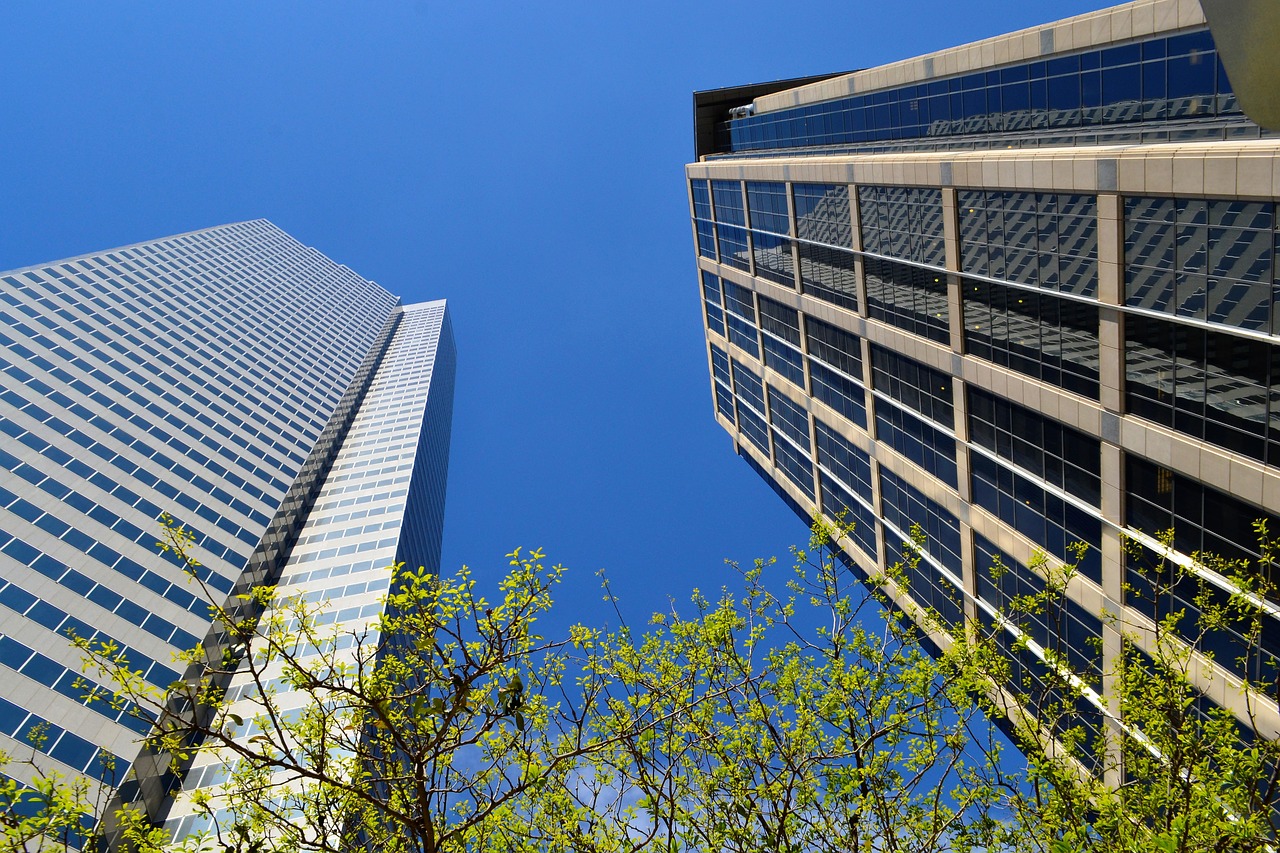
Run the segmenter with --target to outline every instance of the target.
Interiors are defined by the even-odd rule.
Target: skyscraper
[[[1258,559],[1254,520],[1280,524],[1280,314],[1276,310],[1280,142],[1241,114],[1196,0],[1141,1],[852,74],[695,94],[696,161],[686,167],[715,416],[742,455],[801,516],[846,514],[857,525],[844,553],[853,571],[868,574],[895,560],[915,525],[925,532],[925,554],[896,598],[907,609],[931,607],[944,627],[933,639],[943,645],[967,620],[992,626],[1014,597],[1043,590],[1046,578],[1030,566],[1037,551],[1065,561],[1075,540],[1086,547],[1057,623],[1038,625],[1022,643],[1002,629],[1006,650],[1032,679],[1049,643],[1063,642],[1084,690],[1078,719],[1095,736],[1113,723],[1100,699],[1127,632],[1148,643],[1155,619],[1186,607],[1189,638],[1198,631],[1195,583],[1153,596],[1148,568],[1163,551],[1153,534],[1175,528],[1173,560],[1204,552]],[[1273,682],[1280,641],[1279,602],[1268,600],[1258,651],[1232,626],[1216,626],[1194,641],[1192,673],[1203,696],[1195,711],[1224,707],[1268,737],[1280,734],[1275,704],[1247,708],[1241,684]],[[1225,596],[1231,586],[1219,575],[1203,571],[1209,598]],[[1092,737],[1084,761],[1099,759],[1102,741]],[[985,570],[997,559],[1010,570],[997,578]],[[1125,535],[1142,544],[1126,555]]]
[[[439,568],[454,372],[454,344],[444,301],[405,306],[391,293],[260,220],[223,226],[0,274],[0,632],[0,750],[19,751],[34,725],[47,726],[40,762],[118,785],[136,759],[144,726],[103,703],[84,704],[78,655],[66,634],[117,641],[150,683],[164,687],[181,678],[171,655],[205,640],[209,608],[180,568],[156,557],[157,516],[165,510],[199,534],[195,548],[208,586],[221,595],[282,579],[289,588],[333,600],[342,619],[367,620],[388,580],[387,566],[400,559]],[[141,756],[131,791],[158,809],[175,783],[161,758]]]

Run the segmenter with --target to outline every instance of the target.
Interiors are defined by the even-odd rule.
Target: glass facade
[[[1251,711],[1234,694],[1239,678],[1271,685],[1280,648],[1280,609],[1269,609],[1255,625],[1218,624],[1212,612],[1234,589],[1224,576],[1170,571],[1204,552],[1258,564],[1254,522],[1280,527],[1280,260],[1277,172],[1280,142],[1240,113],[1202,19],[1168,22],[1168,31],[1129,35],[1122,11],[1096,14],[885,69],[762,96],[719,128],[718,144],[686,168],[689,179],[746,199],[754,275],[742,277],[742,338],[759,336],[764,351],[739,365],[774,384],[769,400],[787,400],[755,424],[737,424],[738,450],[800,516],[844,517],[855,525],[843,559],[862,578],[895,562],[914,525],[925,534],[919,560],[907,560],[908,599],[931,610],[952,630],[972,619],[996,632],[1027,700],[1059,705],[1085,731],[1082,763],[1096,767],[1104,727],[1095,689],[1116,659],[1122,635],[1184,609],[1183,638],[1199,656],[1197,686],[1218,699],[1247,727]],[[801,388],[811,397],[812,447],[789,424]],[[1022,599],[1049,595],[1053,606],[1009,624],[996,617]],[[716,379],[716,405],[762,412],[746,393]],[[1165,560],[1144,535],[1174,528],[1173,556]],[[1079,562],[1065,590],[1046,589],[1046,575]],[[924,82],[889,86],[875,81],[915,75]],[[859,94],[816,102],[819,93],[856,89]],[[991,52],[1010,58],[990,67],[973,67]],[[1124,557],[1127,534],[1144,543]],[[789,253],[797,269],[768,260]],[[1054,48],[1070,32],[1070,48]]]
[[[439,572],[456,351],[444,302],[428,302],[397,309],[399,322],[284,568],[278,590],[285,597],[296,593],[311,601],[325,601],[326,617],[341,624],[345,635],[362,636],[365,646],[382,643],[377,627],[393,564],[401,562]],[[226,777],[227,756],[204,755],[189,769],[182,790],[217,787]],[[243,718],[250,721],[261,709],[252,702],[257,685],[243,672],[227,688]],[[179,838],[210,827],[204,818],[191,814],[190,805],[179,799],[166,825]],[[275,685],[275,705],[285,714],[307,700],[304,693],[291,693],[286,684]]]
[[[1098,307],[1090,302],[1060,298],[1031,290],[964,278],[963,291],[965,324],[964,345],[967,353],[1077,394],[1094,399],[1099,396],[1099,376]]]
[[[118,644],[147,681],[162,688],[181,678],[172,656],[205,641],[210,616],[197,584],[156,553],[160,513],[168,512],[196,533],[195,551],[207,589],[225,595],[262,570],[260,542],[310,473],[366,368],[406,309],[387,291],[260,220],[214,228],[0,274],[0,658],[0,747],[42,721],[53,734],[44,743],[51,767],[120,784],[134,759],[143,725],[119,708],[84,701],[79,653],[71,648],[67,633]],[[432,499],[408,508],[416,545],[438,554],[443,494],[452,380],[452,339],[436,385],[440,390],[423,482]],[[361,517],[360,529],[399,530],[406,514]],[[104,776],[104,757],[115,762],[112,778]]]
[[[1097,198],[1091,195],[961,190],[957,195],[962,270],[968,273],[1094,298],[1097,292]]]
[[[799,148],[837,148],[909,140],[996,135],[1060,133],[1065,130],[1145,123],[1155,124],[1236,116],[1240,111],[1208,30],[1160,35],[1137,42],[1069,53],[1037,61],[1014,63],[998,69],[968,73],[732,120],[717,129],[717,151],[728,154]]]

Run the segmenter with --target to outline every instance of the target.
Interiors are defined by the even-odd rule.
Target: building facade
[[[332,600],[340,618],[368,621],[397,559],[439,569],[454,376],[454,343],[444,301],[405,306],[389,292],[261,220],[223,226],[0,274],[0,693],[0,749],[14,755],[32,754],[32,728],[45,731],[36,755],[42,766],[99,780],[124,789],[162,815],[179,780],[169,773],[165,757],[139,755],[138,741],[147,726],[102,702],[85,704],[80,659],[67,634],[117,642],[149,683],[164,688],[186,675],[175,668],[173,653],[210,643],[208,606],[195,582],[156,552],[159,514],[166,511],[198,534],[195,548],[207,587],[218,596],[277,581],[317,599]],[[186,775],[198,784],[203,767]]]
[[[1241,113],[1196,0],[1143,0],[873,69],[754,94],[747,104],[715,91],[695,94],[697,160],[686,167],[715,416],[743,456],[802,517],[845,515],[856,526],[843,548],[850,568],[867,576],[896,561],[917,526],[925,534],[923,557],[893,594],[904,609],[929,608],[938,616],[937,644],[969,621],[995,626],[1013,598],[1045,589],[1035,557],[1080,561],[1057,621],[1033,627],[1023,641],[1002,630],[1009,653],[1033,679],[1046,647],[1063,648],[1083,689],[1077,715],[1090,736],[1083,761],[1101,760],[1103,730],[1116,723],[1104,695],[1125,635],[1149,643],[1155,620],[1184,607],[1189,634],[1197,632],[1197,582],[1152,595],[1148,568],[1165,555],[1187,565],[1196,551],[1259,561],[1255,520],[1280,526],[1280,326],[1277,254],[1280,143]],[[1276,707],[1241,695],[1244,681],[1273,684],[1280,647],[1279,601],[1267,600],[1258,650],[1232,626],[1217,627],[1195,640],[1191,663],[1202,713],[1221,706],[1268,738],[1280,733]],[[1202,571],[1211,600],[1231,590],[1222,576]],[[1152,536],[1171,527],[1177,533],[1170,553]]]

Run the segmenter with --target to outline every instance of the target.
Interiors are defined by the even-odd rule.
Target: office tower
[[[119,785],[132,764],[138,772],[125,789],[159,816],[177,779],[168,774],[163,756],[137,756],[144,727],[104,703],[85,704],[74,682],[82,667],[66,633],[117,641],[151,684],[165,687],[182,677],[171,655],[208,639],[209,607],[182,569],[157,555],[158,515],[166,511],[198,533],[195,551],[206,584],[220,596],[282,579],[293,590],[333,599],[341,617],[368,621],[394,559],[439,568],[453,386],[454,344],[444,301],[402,306],[399,298],[261,220],[223,226],[0,274],[0,384],[0,669],[0,749],[19,754],[33,725],[47,724],[42,764]]]
[[[1143,0],[877,68],[812,81],[695,93],[696,161],[686,167],[715,416],[742,455],[801,516],[846,514],[857,525],[844,555],[855,572],[870,573],[896,560],[916,524],[925,534],[925,554],[896,600],[934,609],[946,630],[933,635],[942,646],[968,619],[991,626],[1013,597],[1043,590],[1044,578],[1029,566],[1037,551],[1065,560],[1076,539],[1088,546],[1057,623],[1036,627],[1026,648],[999,632],[1022,673],[1034,679],[1043,646],[1065,638],[1070,665],[1086,688],[1078,719],[1090,733],[1085,762],[1097,761],[1105,719],[1099,700],[1127,632],[1153,627],[1153,619],[1186,607],[1185,626],[1197,627],[1194,582],[1149,602],[1143,565],[1156,562],[1155,532],[1176,528],[1175,558],[1200,551],[1256,559],[1255,519],[1280,526],[1280,351],[1276,253],[1280,144],[1241,113],[1195,0]],[[1196,712],[1223,706],[1247,723],[1242,679],[1271,684],[1280,647],[1280,622],[1267,618],[1257,654],[1232,626],[1217,627],[1195,643],[1192,672],[1202,696]],[[1259,732],[1273,738],[1280,729],[1274,705],[1253,708]],[[1226,596],[1224,579],[1209,572],[1208,596]],[[1010,570],[998,579],[986,570],[998,558]],[[1126,557],[1125,533],[1142,544]]]
[[[346,640],[359,635],[365,644],[379,644],[378,621],[391,576],[387,567],[400,562],[422,565],[421,553],[439,562],[453,374],[444,302],[432,302],[403,308],[403,317],[348,430],[283,571],[278,590],[281,597],[299,596],[325,601]],[[182,789],[215,788],[226,779],[230,768],[223,755],[204,754],[186,774]],[[248,722],[241,737],[254,735],[252,720],[262,709],[251,701],[258,689],[246,671],[233,678],[227,696],[233,711],[239,711]],[[167,824],[176,840],[210,828],[204,819],[193,815],[189,803],[179,798]],[[273,706],[286,715],[306,702],[304,695],[290,693],[284,679],[278,680]]]

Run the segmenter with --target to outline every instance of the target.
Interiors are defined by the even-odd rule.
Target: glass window
[[[715,145],[718,152],[739,152],[801,147],[814,150],[864,147],[882,151],[886,143],[920,139],[921,144],[950,137],[1058,128],[1069,144],[1079,132],[1140,121],[1161,122],[1239,114],[1239,110],[1207,29],[1170,37],[1158,35],[1137,43],[1017,64],[984,73],[972,73],[724,121],[716,130]],[[1220,128],[1206,128],[1206,133],[1216,132],[1220,138]]]
[[[1073,672],[1097,690],[1101,690],[1103,673],[1101,649],[1102,621],[1063,593],[1046,594],[1046,583],[1038,573],[1014,559],[987,539],[974,533],[977,584],[980,598],[992,605],[998,613],[1013,623],[1022,633],[1060,661],[1065,661]]]
[[[1280,519],[1240,500],[1131,454],[1126,454],[1125,521],[1130,528],[1154,536],[1172,529],[1174,549],[1186,555],[1210,555],[1237,562],[1241,571],[1260,572],[1272,585],[1278,580],[1276,566],[1261,558],[1255,522],[1264,521],[1270,533],[1280,529]],[[1259,611],[1251,618],[1239,612],[1226,619],[1205,619],[1205,609],[1223,607],[1229,598],[1227,591],[1199,576],[1181,570],[1152,551],[1139,546],[1127,549],[1125,602],[1156,620],[1183,610],[1178,629],[1185,638],[1224,667],[1256,683],[1271,685],[1276,680],[1280,655],[1280,621]],[[1270,592],[1273,600],[1280,600],[1273,585]]]
[[[1051,555],[1063,561],[1074,562],[1073,545],[1077,540],[1090,546],[1079,564],[1080,573],[1096,582],[1101,583],[1100,543],[1101,539],[1101,521],[1098,517],[1055,495],[1008,467],[979,452],[970,453],[973,502],[999,518]]]
[[[875,406],[877,439],[941,481],[955,489],[958,484],[956,462],[956,441],[927,422],[904,410],[882,399],[876,399]]]
[[[1099,377],[1098,308],[1091,303],[1065,299],[1021,288],[1013,288],[975,279],[964,279],[962,283],[965,321],[965,350],[970,354],[1092,399],[1099,399]]]
[[[950,430],[954,429],[952,380],[950,376],[876,344],[871,344],[871,355],[873,388],[881,392]]]
[[[879,470],[883,518],[897,530],[886,528],[886,545],[893,554],[895,545],[902,544],[916,526],[924,536],[922,546],[928,558],[921,560],[915,565],[907,564],[907,580],[911,595],[915,600],[936,613],[946,626],[957,630],[963,623],[962,594],[950,577],[936,570],[939,565],[958,578],[962,570],[958,521],[941,505],[930,499],[882,466]]]
[[[947,344],[950,340],[949,309],[945,273],[869,256],[863,259],[865,269],[868,307],[868,316],[937,342]]]
[[[860,224],[864,251],[937,267],[945,266],[941,189],[926,187],[858,186]]]
[[[742,197],[741,184],[736,181],[711,181],[712,192],[716,222],[717,243],[721,262],[744,270],[750,270],[750,263],[745,214]]]
[[[1100,506],[1100,441],[1010,401],[968,385],[968,411],[971,441],[1005,459],[1031,474],[1095,506]]]
[[[1212,331],[1200,327],[1134,314],[1125,317],[1125,402],[1129,412],[1272,465],[1280,463],[1280,347],[1261,340]]]
[[[1273,329],[1274,286],[1275,206],[1273,202],[1163,198],[1129,197],[1125,200],[1126,305],[1267,333]]]
[[[797,235],[801,240],[846,249],[853,249],[848,186],[835,184],[808,184],[798,183],[793,185],[793,192],[797,223]]]

